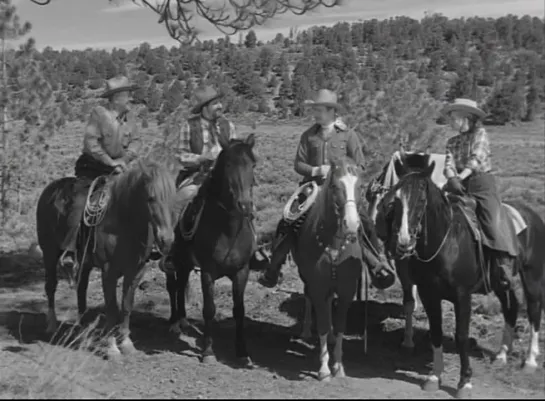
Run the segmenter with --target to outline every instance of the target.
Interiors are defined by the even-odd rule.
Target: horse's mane
[[[250,159],[252,163],[256,163],[257,159],[251,146],[243,139],[230,139],[230,140],[226,147],[221,151],[213,168],[210,173],[208,179],[211,183],[211,185],[202,185],[198,192],[200,193],[206,190],[206,188],[219,191],[223,182],[224,178],[222,173],[225,171],[225,164],[227,160],[227,156],[232,152],[235,152],[239,150],[245,153]]]
[[[175,190],[174,182],[168,170],[163,166],[151,160],[139,160],[132,168],[114,178],[111,186],[110,193],[109,210],[116,213],[117,215],[126,213],[129,210],[134,210],[135,203],[139,201],[135,196],[135,190],[144,186],[147,195],[154,198],[158,202],[168,202],[172,201]]]

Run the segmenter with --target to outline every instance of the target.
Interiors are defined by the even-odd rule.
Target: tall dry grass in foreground
[[[48,344],[42,344],[42,351],[37,358],[21,351],[18,355],[23,356],[22,360],[28,362],[22,366],[13,367],[12,372],[6,377],[0,378],[0,398],[7,399],[39,399],[112,398],[113,395],[100,390],[100,377],[104,372],[104,365],[97,367],[98,351],[96,345],[103,339],[98,327],[100,315],[89,325],[84,327],[73,325],[61,324]]]

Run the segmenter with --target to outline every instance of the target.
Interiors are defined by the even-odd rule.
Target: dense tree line
[[[161,121],[182,101],[189,102],[195,87],[203,82],[215,84],[225,92],[227,111],[233,113],[257,112],[277,115],[281,117],[303,115],[302,103],[318,87],[328,87],[339,91],[348,104],[349,91],[358,90],[370,96],[412,72],[425,84],[431,97],[437,100],[446,100],[467,95],[482,102],[495,121],[532,120],[544,99],[545,65],[543,58],[544,38],[544,24],[542,19],[528,16],[520,17],[449,19],[441,15],[430,15],[419,21],[406,17],[350,23],[339,23],[332,27],[314,27],[296,34],[292,31],[288,38],[280,34],[273,40],[263,45],[252,30],[236,44],[227,37],[190,46],[159,47],[151,48],[147,42],[129,51],[123,49],[74,51],[45,49],[34,56],[44,69],[43,73],[62,102],[66,100],[72,105],[78,100],[93,96],[88,92],[102,88],[104,80],[121,73],[129,75],[141,88],[135,95],[135,102],[146,105],[149,112],[158,113]]]

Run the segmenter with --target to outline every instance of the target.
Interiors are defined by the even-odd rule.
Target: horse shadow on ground
[[[414,376],[428,373],[432,357],[431,350],[425,339],[427,331],[416,327],[414,331],[417,349],[413,355],[402,355],[400,347],[403,335],[403,326],[393,329],[383,324],[386,318],[402,317],[402,308],[399,304],[369,301],[367,305],[367,354],[362,336],[365,320],[365,302],[354,302],[348,313],[348,325],[343,346],[346,376],[358,378],[380,378],[405,381],[419,386],[422,379]],[[288,326],[247,318],[245,322],[248,350],[255,365],[291,381],[315,379],[319,365],[317,341],[308,343],[297,338],[300,325]],[[150,311],[140,308],[131,314],[131,338],[139,351],[147,355],[160,354],[166,352],[196,358],[200,356],[200,339],[202,335],[202,321],[190,318],[193,328],[183,340],[169,333],[168,320]],[[71,321],[61,324],[57,333],[50,339],[45,336],[46,315],[37,311],[35,305],[29,305],[25,312],[13,311],[0,313],[0,330],[6,330],[23,345],[38,341],[46,341],[58,346],[82,349],[77,338],[89,323],[100,319],[102,327],[102,307],[90,309],[86,312],[81,326],[76,327]],[[235,368],[240,368],[235,357],[235,323],[230,317],[214,322],[214,350],[219,363]],[[294,294],[280,305],[280,311],[292,317],[299,317],[304,309],[304,297],[299,294]],[[443,350],[448,354],[456,354],[453,338],[445,337]],[[474,350],[472,357],[483,358],[483,351]],[[455,389],[444,389],[449,392]]]
[[[42,267],[42,261],[41,257],[36,256],[27,251],[17,252],[0,252],[0,288],[5,289],[17,289],[43,283],[44,281],[44,270]]]

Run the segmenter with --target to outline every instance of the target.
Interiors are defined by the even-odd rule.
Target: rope
[[[99,176],[92,182],[88,192],[83,217],[84,224],[88,227],[95,227],[103,221],[110,196],[109,191],[105,188],[107,184],[107,176]],[[99,197],[95,202],[92,199],[95,193],[100,191]],[[99,183],[103,185],[98,187]]]

